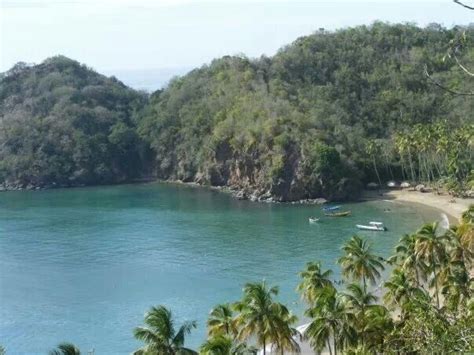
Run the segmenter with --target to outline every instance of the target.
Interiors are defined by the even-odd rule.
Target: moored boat
[[[324,211],[329,211],[327,212],[332,211],[339,210],[341,206],[337,205],[338,206],[326,206],[322,207],[323,212]]]
[[[369,222],[369,225],[361,225],[357,224],[356,226],[357,228],[362,230],[379,231],[387,231],[387,229],[383,224],[382,222]]]
[[[315,223],[319,222],[320,218],[313,217],[309,217],[309,223]]]
[[[325,216],[332,217],[342,217],[349,216],[351,215],[351,211],[343,211],[339,212],[335,212],[325,213],[324,212]]]

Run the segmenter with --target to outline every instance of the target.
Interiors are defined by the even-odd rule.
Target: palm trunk
[[[373,156],[373,163],[375,172],[379,183],[379,187],[382,187],[381,179],[380,178],[376,163],[375,156]]]
[[[332,355],[332,350],[329,338],[327,340],[327,345],[329,352],[330,355]]]
[[[420,285],[418,270],[417,266],[415,264],[415,274],[417,286],[418,288]]]
[[[438,286],[436,271],[436,266],[434,258],[432,258],[433,268],[433,273],[435,288],[436,297],[437,305],[438,310],[440,307],[439,297]]]
[[[411,155],[411,151],[409,149],[408,151],[409,163],[411,172],[412,180],[414,183],[416,180],[415,174],[414,170],[413,163]]]
[[[263,339],[263,355],[266,355],[266,347],[265,336]]]

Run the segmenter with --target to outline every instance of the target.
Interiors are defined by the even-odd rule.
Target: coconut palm
[[[355,280],[362,280],[364,289],[366,289],[367,278],[372,284],[376,284],[376,279],[380,277],[380,271],[384,270],[383,259],[380,257],[373,254],[371,247],[366,241],[355,235],[341,248],[346,254],[337,261],[342,266],[342,272],[345,277],[350,277]]]
[[[355,327],[359,331],[362,343],[364,343],[364,331],[366,324],[366,310],[378,299],[372,293],[368,292],[362,287],[359,284],[353,283],[347,286],[348,293],[343,293],[343,295],[346,299],[348,307],[355,316]]]
[[[470,277],[469,271],[465,268],[464,264],[456,263],[450,263],[446,269],[447,271],[447,276],[443,278],[443,283],[441,289],[441,293],[443,294],[445,301],[445,305],[455,310],[460,309],[462,305],[467,305],[467,302],[473,297],[474,283],[474,278]]]
[[[312,318],[311,322],[304,333],[304,337],[308,339],[313,349],[317,352],[321,352],[326,346],[331,355],[336,355],[338,350],[350,345],[356,344],[356,332],[353,326],[353,315],[343,297],[333,288],[325,288],[324,293],[325,293],[324,302],[306,311],[306,315]]]
[[[416,256],[425,262],[432,274],[432,284],[434,284],[437,307],[440,308],[438,287],[439,279],[437,272],[437,266],[441,267],[445,263],[447,254],[446,251],[445,240],[447,239],[446,235],[439,235],[437,232],[438,223],[436,222],[430,224],[425,224],[417,233],[418,238],[415,246]]]
[[[474,224],[462,223],[458,226],[454,226],[445,234],[448,238],[449,245],[450,249],[450,258],[452,261],[464,263],[467,266],[471,266],[473,262],[474,256]]]
[[[218,335],[209,338],[206,342],[201,345],[199,353],[202,355],[252,355],[257,354],[258,350],[256,348],[250,347],[245,343],[241,343],[234,341],[231,337],[223,335]]]
[[[78,347],[71,343],[63,342],[64,343],[60,343],[57,347],[57,349],[54,349],[49,352],[49,355],[80,355],[81,353]]]
[[[276,346],[279,350],[299,351],[299,347],[288,337],[292,337],[293,333],[290,325],[296,321],[296,317],[292,316],[288,309],[283,305],[273,301],[273,296],[278,295],[278,287],[272,287],[268,288],[264,281],[260,283],[249,283],[245,285],[243,299],[235,304],[235,309],[240,312],[236,319],[239,330],[237,338],[244,341],[254,336],[258,346],[263,348],[263,354],[266,355],[266,346],[271,343]]]
[[[213,308],[210,313],[207,321],[208,333],[209,336],[224,335],[235,337],[238,331],[236,325],[233,312],[230,304],[221,304]]]
[[[146,345],[133,353],[136,355],[185,355],[198,354],[194,351],[184,347],[185,336],[189,334],[192,329],[196,327],[196,322],[185,322],[176,332],[172,314],[168,309],[163,306],[157,306],[150,309],[145,316],[145,321],[146,327],[139,327],[135,328],[134,333],[135,338],[144,342]]]
[[[416,287],[412,286],[412,285],[405,271],[401,269],[394,269],[389,279],[383,284],[386,289],[386,293],[384,295],[384,301],[386,304],[394,309],[400,309],[402,317],[403,319],[405,312],[405,306],[410,300],[414,296],[419,295],[424,292],[422,290]]]
[[[298,330],[291,325],[295,324],[297,321],[297,317],[286,309],[286,307],[279,307],[278,310],[281,324],[278,328],[277,337],[276,343],[272,344],[272,350],[283,355],[285,350],[288,350],[294,353],[300,353],[300,347],[297,340],[301,340],[302,336]]]
[[[415,247],[417,239],[417,234],[405,234],[399,241],[399,242],[395,248],[396,254],[388,259],[389,263],[398,265],[402,269],[406,272],[407,275],[413,278],[417,286],[420,286],[421,276],[424,274],[426,267],[422,261],[418,258],[416,252]]]
[[[365,337],[365,341],[364,345],[372,349],[377,353],[384,353],[384,346],[385,340],[388,335],[393,329],[394,325],[390,312],[384,306],[378,305],[371,305],[367,310],[365,316],[365,326],[364,331]]]
[[[322,288],[327,287],[334,287],[331,281],[329,278],[333,271],[329,269],[325,271],[321,270],[321,262],[310,262],[306,264],[306,268],[304,271],[300,272],[300,276],[302,279],[301,283],[297,286],[297,291],[301,293],[302,299],[306,301],[309,305],[313,305],[316,299]]]

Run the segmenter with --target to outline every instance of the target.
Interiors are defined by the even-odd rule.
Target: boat
[[[325,213],[324,212],[325,216],[332,217],[343,217],[351,215],[351,211],[342,211],[340,212],[333,212]]]
[[[319,218],[313,217],[309,217],[309,223],[316,223],[321,219]]]
[[[341,206],[324,206],[326,207],[322,207],[323,211],[332,211],[339,210]]]
[[[357,224],[356,226],[357,228],[362,230],[379,231],[387,231],[387,229],[383,224],[382,222],[369,222],[369,225],[361,225]]]

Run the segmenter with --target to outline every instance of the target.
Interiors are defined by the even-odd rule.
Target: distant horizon
[[[20,61],[38,63],[49,57],[61,54],[86,64],[99,72],[133,72],[145,70],[196,68],[222,56],[243,54],[250,58],[257,58],[263,55],[272,56],[282,47],[291,43],[299,37],[310,35],[321,28],[331,31],[363,25],[369,25],[377,21],[392,23],[411,23],[423,27],[431,23],[437,23],[445,27],[466,26],[472,23],[472,13],[450,0],[421,0],[359,1],[353,0],[317,1],[261,0],[257,1],[243,0],[193,0],[154,0],[101,0],[95,2],[91,0],[51,0],[47,2],[35,0],[4,0],[0,5],[0,72],[4,72]]]
[[[299,38],[312,35],[323,28],[318,28],[309,33],[299,35],[287,43],[283,43],[272,53],[263,53],[251,56],[241,52],[224,54],[211,58],[207,61],[199,64],[182,66],[176,65],[149,67],[124,67],[108,68],[102,69],[76,58],[63,54],[59,53],[48,56],[37,62],[22,60],[12,64],[9,68],[4,68],[0,73],[7,71],[17,63],[22,62],[33,65],[38,64],[49,58],[62,55],[86,65],[99,73],[109,77],[113,76],[117,78],[125,84],[137,90],[142,90],[152,92],[164,88],[174,77],[186,75],[191,70],[210,64],[214,60],[226,56],[235,56],[242,55],[252,59],[257,59],[263,56],[273,56],[281,49],[297,40]],[[423,25],[409,21],[399,22],[394,22],[379,20],[375,20],[371,23],[367,24],[350,25],[332,29],[323,29],[328,32],[335,32],[349,28],[364,26],[371,27],[374,23],[381,22],[393,25],[400,24],[405,25],[409,24],[424,28],[430,25],[436,24],[448,29],[457,26],[465,27],[474,25],[474,23],[446,25],[442,23],[434,22]]]

